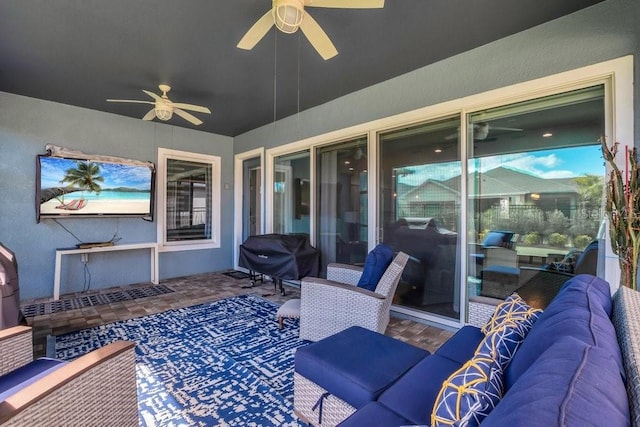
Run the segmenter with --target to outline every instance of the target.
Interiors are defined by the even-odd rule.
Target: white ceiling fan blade
[[[172,103],[173,107],[176,108],[204,113],[211,114],[211,113],[210,109],[206,107],[189,104],[183,103]]]
[[[155,103],[150,101],[133,100],[117,99],[108,99],[105,101],[110,102],[114,102],[133,103],[139,103],[155,105]]]
[[[305,6],[315,7],[336,8],[355,8],[359,9],[374,8],[384,8],[384,0],[305,0]]]
[[[155,108],[153,109],[152,109],[147,113],[145,115],[142,119],[143,120],[149,121],[154,119],[156,116],[155,112]]]
[[[251,50],[266,34],[271,28],[274,24],[274,18],[270,9],[266,14],[261,17],[248,31],[243,37],[237,45],[237,47],[243,49],[247,50]]]
[[[178,108],[174,108],[173,112],[188,121],[195,125],[199,125],[203,123],[203,122],[191,114]]]
[[[142,91],[157,101],[162,100],[162,98],[158,95],[152,92],[145,90]]]
[[[306,12],[300,28],[303,32],[309,41],[318,52],[322,56],[324,60],[330,59],[339,53],[325,32],[313,18]]]

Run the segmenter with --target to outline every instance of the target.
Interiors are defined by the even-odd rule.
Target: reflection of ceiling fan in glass
[[[491,130],[496,130],[516,132],[521,132],[525,129],[494,126],[492,126],[487,122],[477,122],[469,125],[469,131],[473,131],[473,137],[474,141],[480,141],[487,140]],[[446,140],[454,139],[458,137],[458,133],[454,133],[456,134],[451,134],[445,137]]]

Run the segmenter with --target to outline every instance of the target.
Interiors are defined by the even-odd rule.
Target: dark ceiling
[[[22,95],[141,119],[149,109],[147,105],[107,103],[106,98],[149,100],[142,89],[158,92],[157,85],[162,82],[173,86],[169,96],[173,101],[207,106],[213,111],[212,115],[193,113],[205,122],[197,128],[175,115],[168,123],[223,135],[234,136],[374,84],[595,4],[603,0],[387,0],[384,8],[371,10],[307,8],[334,43],[340,54],[327,61],[322,60],[302,34],[285,35],[273,29],[249,52],[235,46],[252,24],[271,7],[271,0],[0,0],[0,91]]]

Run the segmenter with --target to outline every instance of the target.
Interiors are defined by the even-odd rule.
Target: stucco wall
[[[222,157],[222,182],[231,184],[233,179],[233,138],[124,117],[0,92],[0,224],[0,240],[17,254],[22,299],[53,296],[55,248],[74,246],[78,241],[53,220],[42,220],[38,225],[35,215],[35,176],[36,155],[44,153],[45,144],[50,143],[86,152],[157,162],[157,147],[215,155]],[[216,249],[161,253],[160,258],[160,278],[168,278],[224,269],[232,267],[233,190],[222,190],[220,207],[222,222],[221,249]],[[95,219],[62,219],[58,222],[83,241],[108,241],[116,232],[121,244],[156,241],[157,211],[154,223],[136,219],[99,218]],[[143,250],[132,252],[117,252],[91,256],[89,261],[92,289],[149,281],[150,268],[148,251]],[[84,283],[83,267],[78,256],[65,262],[61,293],[80,291]]]

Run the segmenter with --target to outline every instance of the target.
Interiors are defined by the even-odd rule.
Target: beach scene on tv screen
[[[138,215],[150,214],[152,173],[150,167],[50,157],[40,157],[40,215]]]

